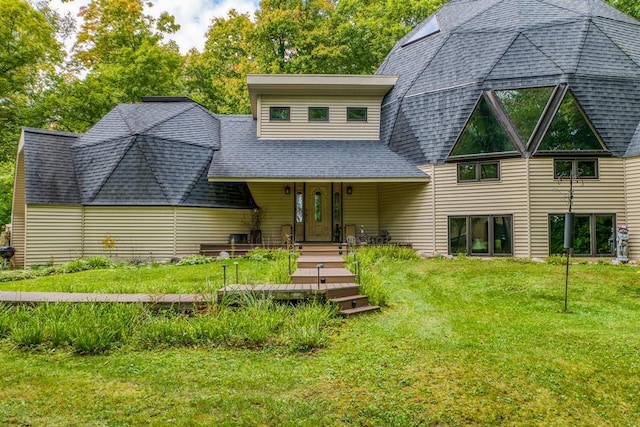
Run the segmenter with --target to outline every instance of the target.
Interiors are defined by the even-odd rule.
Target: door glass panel
[[[298,192],[297,194],[296,192],[296,203],[295,207],[296,211],[296,222],[298,223],[302,223],[303,221],[304,198],[302,192]]]
[[[322,222],[322,195],[319,191],[314,194],[314,218],[315,222]]]
[[[488,225],[488,219],[487,215],[482,217],[471,217],[471,252],[474,254],[484,254],[489,252]]]
[[[466,242],[467,236],[467,217],[450,217],[449,220],[449,230],[450,250],[450,254],[456,254],[460,253],[465,254],[467,253],[467,246]]]

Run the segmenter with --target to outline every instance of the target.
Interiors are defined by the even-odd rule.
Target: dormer
[[[306,139],[329,140],[378,140],[380,136],[380,111],[383,97],[394,87],[398,76],[379,75],[276,75],[254,74],[247,76],[247,80],[253,117],[257,120],[257,137],[263,139]]]

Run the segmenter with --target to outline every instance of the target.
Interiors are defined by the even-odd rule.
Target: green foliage
[[[11,161],[7,161],[3,162],[0,162],[0,226],[11,223],[11,212],[14,177],[14,163]]]
[[[329,328],[335,324],[337,313],[337,306],[330,304],[321,304],[314,301],[297,306],[294,311],[292,316],[286,321],[284,337],[287,341],[288,348],[292,351],[306,352],[311,350],[325,347],[329,339],[328,332]]]
[[[176,264],[180,266],[187,265],[196,265],[209,264],[215,261],[214,259],[203,255],[196,254],[192,255],[189,255],[181,259],[181,260]]]

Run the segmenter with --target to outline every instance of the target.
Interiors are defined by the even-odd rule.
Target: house
[[[425,255],[466,253],[471,256],[545,257],[562,251],[564,218],[572,185],[577,257],[615,257],[616,228],[628,227],[630,259],[640,260],[640,23],[599,0],[452,0],[396,44],[375,75],[252,75],[248,77],[252,116],[218,116],[186,98],[148,98],[137,104],[119,105],[84,135],[24,129],[18,150],[13,213],[13,241],[16,264],[25,266],[105,253],[104,238],[115,237],[118,257],[167,258],[197,252],[200,242],[228,242],[229,235],[249,233],[242,220],[256,208],[265,209],[261,240],[278,244],[291,235],[297,241],[335,241],[363,231],[373,237],[387,230],[395,241],[408,242]]]

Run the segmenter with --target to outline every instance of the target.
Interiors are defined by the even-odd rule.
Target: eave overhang
[[[339,96],[375,96],[381,99],[393,88],[399,77],[394,75],[352,75],[330,74],[325,75],[311,74],[251,74],[246,77],[250,98],[253,117],[257,117],[257,98],[262,95],[297,95],[312,96],[316,95]]]

